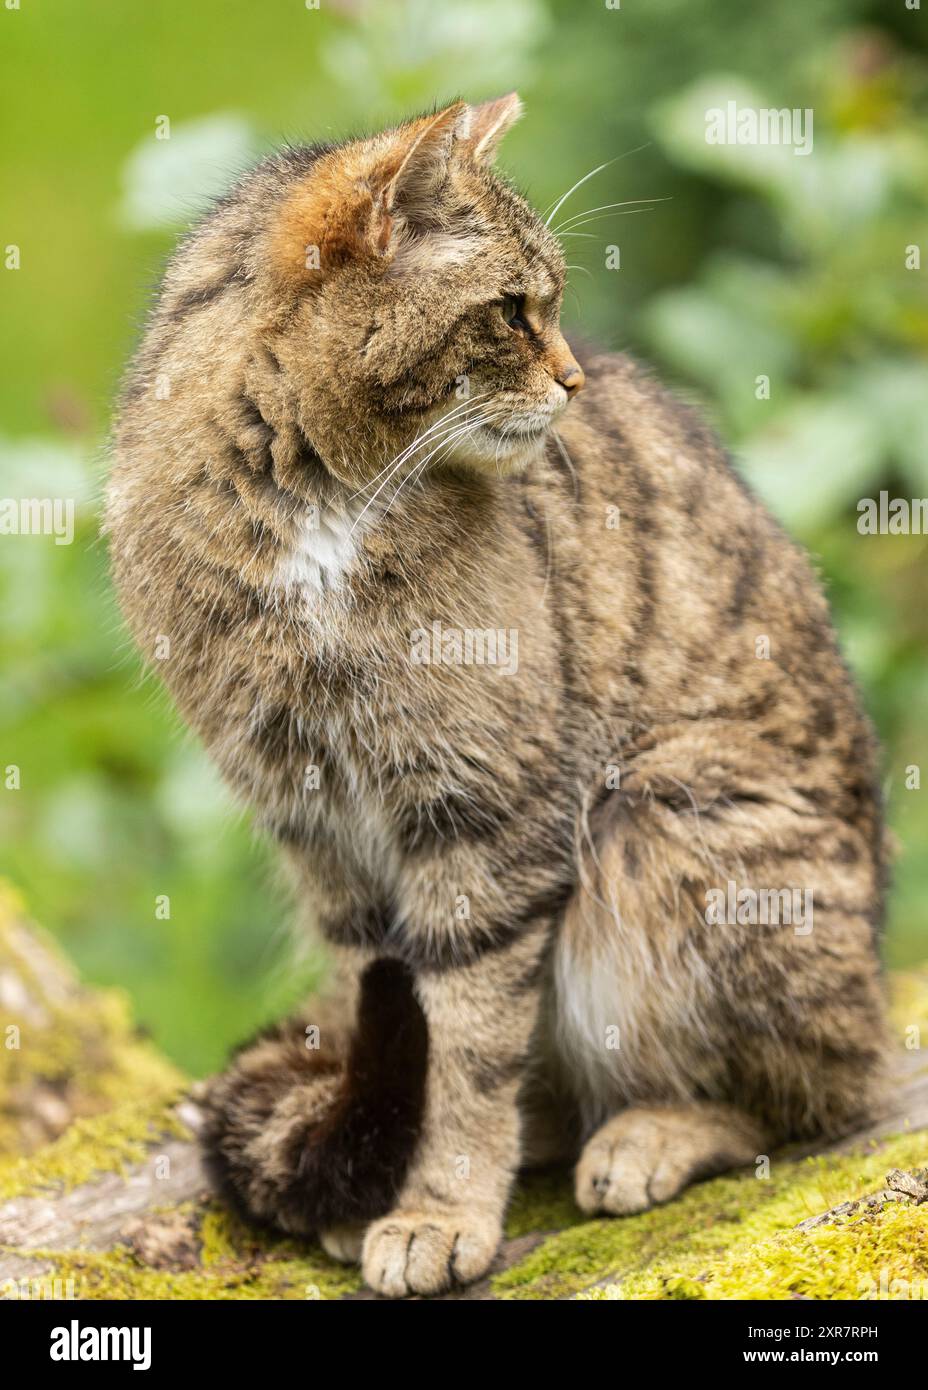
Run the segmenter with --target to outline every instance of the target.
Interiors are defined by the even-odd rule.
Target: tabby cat
[[[133,633],[230,784],[282,847],[306,910],[333,958],[327,994],[241,1050],[206,1091],[203,1144],[218,1187],[247,1219],[319,1239],[335,1257],[360,1261],[367,1284],[384,1295],[435,1294],[485,1274],[495,1255],[515,1174],[526,1165],[573,1160],[577,1202],[586,1213],[632,1214],[672,1198],[694,1179],[750,1162],[788,1138],[847,1131],[870,1104],[886,1048],[876,944],[885,871],[875,742],[839,653],[822,593],[807,561],[739,480],[711,433],[626,356],[588,354],[581,369],[558,326],[566,270],[559,241],[491,163],[498,140],[521,110],[515,95],[478,106],[457,103],[366,140],[286,150],[262,163],[212,210],[175,253],[124,388],[106,513],[116,584]]]

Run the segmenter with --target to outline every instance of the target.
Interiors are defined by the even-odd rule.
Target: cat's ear
[[[471,107],[461,100],[435,114],[419,118],[377,138],[336,149],[319,160],[310,177],[298,184],[278,209],[270,234],[269,258],[274,272],[280,279],[299,288],[321,285],[330,269],[370,254],[388,257],[401,242],[406,230],[422,233],[441,227],[440,198],[452,159],[461,151],[474,159],[478,143],[483,151],[508,122],[503,112],[493,119],[483,117],[486,107]],[[481,132],[474,141],[474,115],[481,116]]]
[[[398,221],[413,227],[425,227],[435,222],[434,209],[447,175],[449,165],[456,142],[469,136],[473,111],[463,102],[457,102],[433,116],[426,117],[400,128],[378,165],[374,179],[380,186],[374,209],[374,241],[379,251],[386,252]]]
[[[510,128],[521,117],[523,106],[516,92],[511,92],[505,96],[470,107],[470,118],[469,129],[464,138],[464,146],[476,162],[489,163],[494,159],[499,143]]]

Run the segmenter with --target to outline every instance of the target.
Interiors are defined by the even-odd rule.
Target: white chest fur
[[[273,579],[274,587],[313,600],[342,588],[357,556],[363,529],[371,524],[373,507],[365,511],[365,498],[360,497],[341,506],[309,507],[301,519],[294,544],[280,555]]]

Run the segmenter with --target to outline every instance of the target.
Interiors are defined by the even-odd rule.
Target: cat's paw
[[[328,1256],[341,1263],[352,1264],[360,1263],[366,1225],[353,1223],[334,1226],[322,1230],[318,1233],[320,1243]]]
[[[578,1205],[587,1214],[631,1215],[672,1199],[694,1180],[748,1162],[756,1153],[760,1137],[750,1121],[727,1107],[694,1105],[676,1107],[632,1108],[618,1114],[604,1124],[585,1145],[575,1171],[575,1194]]]
[[[676,1195],[686,1181],[687,1161],[667,1152],[661,1128],[646,1114],[633,1111],[616,1117],[593,1136],[583,1150],[575,1172],[575,1192],[577,1204],[588,1214],[602,1212],[619,1215],[635,1214]]]
[[[494,1257],[502,1235],[500,1222],[475,1212],[441,1213],[398,1210],[373,1224],[365,1236],[362,1254],[362,1270],[366,1282],[375,1291],[390,1297],[403,1297],[411,1294],[432,1295],[442,1293],[456,1285],[470,1283],[485,1273]]]

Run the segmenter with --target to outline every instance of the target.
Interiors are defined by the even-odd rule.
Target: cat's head
[[[401,472],[431,456],[429,466],[456,465],[493,473],[519,470],[536,457],[568,400],[583,385],[583,374],[558,327],[566,266],[558,242],[527,203],[490,168],[497,143],[522,110],[515,94],[474,107],[461,102],[369,139],[278,157],[279,187],[261,211],[261,229],[249,257],[252,304],[259,306],[256,325],[279,364],[302,429],[329,470],[346,482],[366,485],[431,429],[399,466]]]

